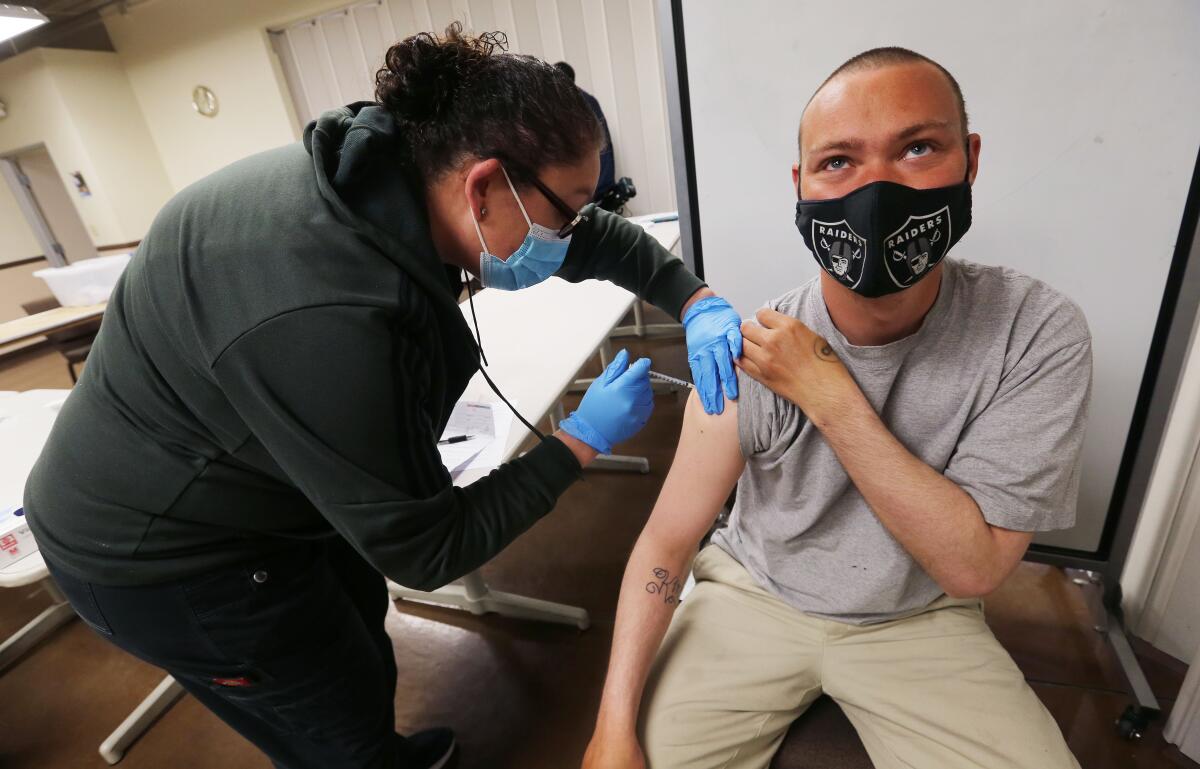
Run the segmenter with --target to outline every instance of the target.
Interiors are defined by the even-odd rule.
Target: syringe
[[[694,385],[690,382],[663,374],[652,370],[647,372],[651,378],[685,388],[694,389]]]

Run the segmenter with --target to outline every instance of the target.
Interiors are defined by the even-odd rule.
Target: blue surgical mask
[[[531,221],[506,171],[502,168],[507,182],[529,227],[523,242],[506,261],[489,252],[472,207],[471,214],[482,248],[480,255],[480,279],[483,286],[508,291],[523,289],[542,282],[559,270],[565,259],[571,237],[559,238],[557,232]]]

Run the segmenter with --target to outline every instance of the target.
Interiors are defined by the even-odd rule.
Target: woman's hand
[[[561,430],[603,454],[610,453],[613,445],[624,441],[636,434],[650,418],[654,405],[649,375],[650,359],[642,358],[629,365],[628,350],[622,349],[602,374],[592,382],[576,410],[560,423]]]
[[[597,732],[590,741],[580,769],[645,769],[646,765],[643,753],[635,735],[631,734],[619,736],[607,735]]]
[[[718,415],[724,411],[723,389],[725,398],[736,400],[738,396],[737,376],[734,361],[742,355],[741,318],[725,300],[712,294],[708,289],[701,289],[710,295],[694,298],[685,305],[682,320],[685,329],[689,363],[694,384],[705,412]]]
[[[865,402],[865,398],[847,369],[827,342],[800,321],[771,309],[762,309],[756,315],[759,324],[747,322],[741,326],[744,339],[743,356],[738,364],[747,374],[779,395],[796,404],[819,429],[847,408]]]

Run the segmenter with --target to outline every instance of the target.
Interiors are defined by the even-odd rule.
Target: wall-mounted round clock
[[[219,107],[217,98],[213,92],[207,87],[202,85],[197,85],[192,92],[192,104],[194,108],[200,115],[208,117],[213,117],[217,114]]]

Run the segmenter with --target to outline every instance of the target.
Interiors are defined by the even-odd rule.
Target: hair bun
[[[503,33],[486,33],[477,37],[463,36],[461,23],[455,21],[447,27],[443,38],[424,32],[409,37],[389,48],[385,56],[385,65],[376,72],[375,99],[402,120],[418,123],[438,119],[453,102],[458,91],[497,49],[506,50],[508,41]]]

